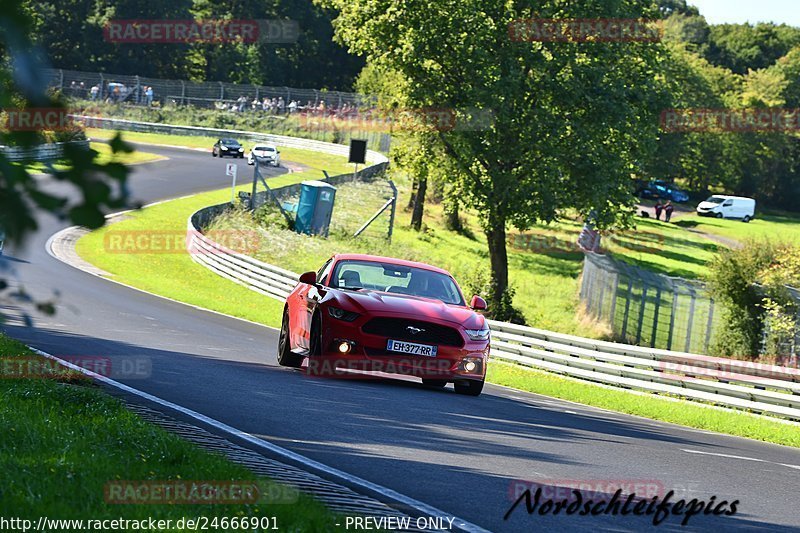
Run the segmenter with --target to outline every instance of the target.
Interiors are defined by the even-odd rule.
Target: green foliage
[[[758,280],[761,285],[764,297],[761,305],[765,312],[766,334],[764,350],[766,354],[778,357],[791,355],[798,335],[798,318],[800,311],[800,303],[787,287],[800,287],[800,247],[793,245],[781,245],[776,251],[773,261],[759,273]]]
[[[275,204],[269,201],[257,209],[252,215],[257,224],[268,229],[292,229],[287,220]]]
[[[750,70],[756,70],[768,67],[787,54],[791,48],[800,44],[800,29],[783,24],[761,23],[754,25],[746,24],[724,24],[711,26],[706,57],[713,64],[724,67],[738,74],[745,74]]]
[[[723,324],[712,344],[711,351],[714,355],[744,359],[754,359],[758,357],[762,335],[764,319],[764,310],[761,305],[763,296],[759,288],[754,284],[758,281],[760,273],[774,261],[777,249],[776,245],[768,241],[749,241],[740,249],[723,249],[710,265],[709,286],[713,296],[724,308]]]
[[[178,0],[156,3],[140,0],[129,0],[88,2],[84,0],[24,0],[24,8],[35,16],[36,40],[46,50],[57,68],[131,74],[151,77],[260,84],[265,85],[350,90],[356,75],[363,66],[363,60],[350,54],[332,40],[332,13],[306,0],[216,2],[211,0]],[[266,42],[194,43],[190,44],[172,43],[112,43],[105,39],[103,30],[109,20],[198,19],[290,19],[300,23],[300,34],[297,43],[278,44]]]
[[[638,160],[648,157],[657,134],[657,114],[665,102],[655,74],[665,56],[661,45],[649,43],[533,43],[509,38],[509,24],[516,20],[537,17],[655,17],[651,2],[635,0],[617,1],[541,2],[535,7],[523,2],[445,0],[397,3],[386,0],[358,4],[344,0],[320,0],[321,4],[341,10],[335,21],[336,38],[377,68],[401,73],[406,81],[405,100],[412,108],[447,108],[463,120],[470,118],[472,109],[492,113],[493,122],[482,127],[433,131],[423,142],[436,143],[460,172],[453,177],[466,204],[476,209],[488,241],[495,287],[493,307],[500,307],[509,282],[504,233],[508,224],[524,230],[536,222],[556,220],[566,209],[574,209],[585,215],[594,210],[600,225],[609,226],[630,215],[629,179]]]

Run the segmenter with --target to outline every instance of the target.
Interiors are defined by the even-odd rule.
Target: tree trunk
[[[418,186],[416,194],[414,197],[411,224],[412,229],[420,232],[422,223],[425,198],[427,186],[427,176],[420,176],[418,179]]]
[[[412,180],[411,195],[410,195],[408,204],[406,209],[409,210],[413,209],[417,193],[418,185],[418,177],[414,177]]]
[[[452,197],[446,197],[444,205],[445,217],[445,224],[447,229],[453,231],[461,233],[463,231],[463,227],[461,223],[460,214],[459,203],[457,199]]]
[[[490,216],[487,227],[485,231],[487,239],[490,257],[492,289],[489,309],[490,313],[494,310],[500,311],[503,306],[502,301],[503,296],[508,288],[508,262],[506,246],[506,221],[504,216],[495,214]],[[502,320],[504,317],[496,317]]]

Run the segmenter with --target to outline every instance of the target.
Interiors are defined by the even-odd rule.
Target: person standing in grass
[[[670,203],[672,202],[668,200],[664,206],[663,209],[664,209],[665,217],[665,222],[670,222],[671,216],[673,212],[674,208],[674,206]]]
[[[663,206],[660,200],[660,198],[655,205],[654,209],[655,211],[655,215],[657,220],[660,220],[661,215],[663,208]]]

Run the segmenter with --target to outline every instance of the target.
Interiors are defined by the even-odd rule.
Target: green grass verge
[[[164,157],[159,155],[145,152],[135,151],[128,153],[122,153],[114,154],[108,144],[97,142],[91,142],[90,148],[98,152],[97,164],[105,164],[111,162],[119,162],[127,165],[145,163],[164,159]],[[49,169],[47,164],[40,162],[30,163],[24,165],[29,172],[45,172]],[[64,170],[69,167],[61,162],[55,161],[52,166],[57,170]],[[111,138],[110,134],[107,138]]]
[[[296,531],[320,531],[332,529],[335,519],[321,504],[305,496],[292,503],[208,504],[155,504],[123,505],[106,502],[104,491],[105,484],[115,481],[158,481],[173,480],[196,481],[235,481],[255,483],[268,488],[270,480],[259,477],[219,455],[209,453],[141,419],[85,378],[77,378],[75,373],[56,370],[45,377],[0,379],[0,416],[3,437],[0,441],[0,515],[36,520],[41,516],[63,519],[91,519],[118,518],[140,520],[149,518],[177,520],[184,517],[275,517],[280,528]],[[45,361],[14,340],[0,334],[0,356],[5,360],[22,357]]]
[[[719,219],[689,215],[678,220],[674,223],[679,227],[692,228],[707,233],[721,236],[741,242],[749,239],[785,241],[789,242],[800,243],[800,220],[797,215],[782,213],[763,214],[757,213],[755,218],[749,223],[731,219]]]
[[[488,378],[491,382],[521,390],[629,414],[706,430],[796,447],[800,447],[800,431],[796,425],[791,425],[747,414],[716,409],[685,401],[678,402],[666,400],[653,395],[640,395],[585,383],[553,374],[538,371],[515,365],[496,362],[488,366]]]

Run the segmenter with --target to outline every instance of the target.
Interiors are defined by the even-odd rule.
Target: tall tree
[[[337,38],[370,62],[400,71],[409,81],[408,100],[413,107],[456,109],[461,119],[468,119],[472,110],[492,111],[495,120],[484,128],[440,130],[435,138],[460,169],[466,202],[478,211],[488,243],[493,287],[492,304],[500,308],[509,288],[506,236],[507,224],[524,230],[536,222],[555,220],[564,209],[575,209],[584,214],[594,211],[601,226],[616,222],[632,201],[628,182],[637,162],[652,147],[647,140],[655,138],[661,101],[656,77],[663,49],[655,43],[615,42],[531,42],[522,34],[511,31],[519,20],[538,18],[653,18],[658,14],[649,0],[582,0],[568,4],[554,0],[539,2],[535,9],[526,1],[472,0],[428,0],[352,2],[345,0],[318,0],[321,4],[341,10],[334,22]]]

